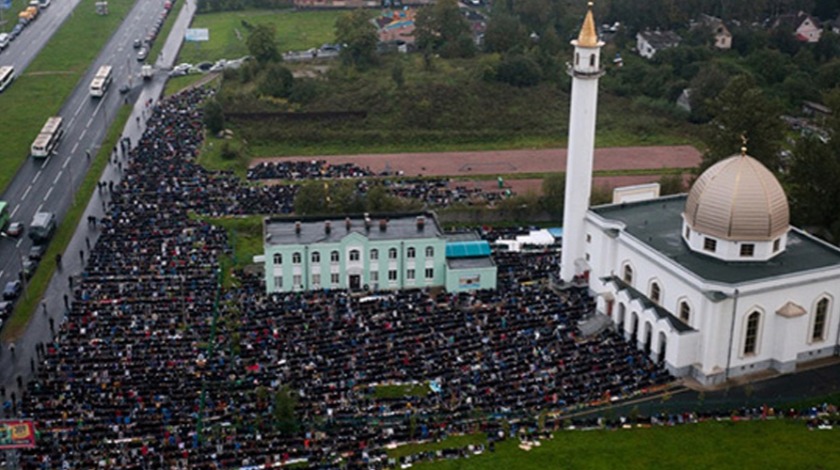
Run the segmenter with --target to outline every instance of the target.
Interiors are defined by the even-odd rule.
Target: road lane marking
[[[21,199],[21,200],[25,200],[32,188],[32,187],[33,186],[29,185],[23,195]]]
[[[46,166],[48,162],[48,158],[45,158],[43,161],[42,165],[41,163],[41,170],[43,170]]]
[[[73,116],[76,117],[80,112],[84,104],[84,102],[81,102],[79,106],[75,112]]]
[[[48,199],[52,192],[54,188],[54,186],[51,186],[48,190],[43,200],[44,201],[46,201]]]
[[[83,138],[86,133],[87,129],[87,128],[83,130],[78,140],[80,142]]]
[[[68,128],[72,128],[73,124],[75,120],[75,117],[74,117],[69,121]]]
[[[42,170],[38,170],[38,171],[34,177],[32,181],[32,184],[34,184],[40,176],[42,174]]]
[[[76,142],[73,147],[71,151],[71,154],[75,154],[76,151],[79,145],[79,142]]]
[[[22,237],[21,239],[18,240],[16,244],[16,245],[19,249],[23,241]]]
[[[0,270],[0,277],[1,279],[4,273],[4,271],[2,270]]]
[[[86,129],[90,127],[92,123],[95,116],[95,113],[88,121],[86,125]]]
[[[93,117],[97,114],[100,108],[103,104],[105,100],[103,97],[102,99],[100,99],[97,105],[94,110],[92,115],[91,120],[92,122]],[[88,126],[90,125],[90,121],[89,120]]]
[[[67,166],[70,162],[71,158],[69,155],[68,157],[62,165],[62,169],[66,168]]]
[[[14,209],[11,213],[10,217],[13,218],[17,212],[20,208],[20,204],[17,204]]]

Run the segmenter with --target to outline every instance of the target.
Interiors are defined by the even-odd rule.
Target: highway
[[[7,65],[14,65],[17,76],[21,74],[37,55],[40,51],[80,2],[80,0],[57,0],[51,2],[50,6],[40,12],[38,18],[21,32],[21,34],[0,53],[0,66]],[[17,19],[18,10],[6,10],[2,13],[5,20],[13,24]]]
[[[62,107],[59,113],[64,119],[65,135],[52,157],[42,160],[29,159],[20,169],[1,199],[8,202],[12,221],[19,221],[28,226],[34,214],[41,210],[55,213],[60,222],[68,210],[90,165],[89,155],[95,155],[120,105],[128,98],[135,98],[144,84],[139,74],[142,63],[137,61],[133,41],[144,37],[162,11],[165,0],[144,0],[137,2],[83,77],[77,87]],[[0,239],[0,285],[17,278],[22,266],[21,257],[27,257],[31,244],[30,239],[25,235],[17,239]],[[113,67],[113,83],[102,98],[92,98],[87,87],[99,66],[108,64]],[[133,87],[128,96],[120,95],[118,88],[126,83]],[[20,37],[12,45],[25,47],[25,37]],[[24,33],[38,33],[33,24]],[[53,2],[48,10],[60,6],[64,2]],[[55,260],[42,260],[42,263],[51,263]],[[24,47],[20,57],[26,56]],[[46,11],[45,15],[57,12]],[[25,75],[17,80],[26,80]],[[46,17],[36,21],[47,21]]]
[[[5,387],[7,398],[18,396],[36,368],[37,359],[35,349],[36,343],[49,343],[60,324],[65,321],[66,300],[72,293],[68,284],[68,277],[80,275],[84,264],[78,253],[82,251],[89,254],[88,244],[94,245],[100,232],[85,222],[87,216],[102,217],[108,194],[95,191],[70,241],[61,268],[53,275],[41,304],[41,313],[34,315],[23,334],[9,342],[0,345],[0,385]],[[44,168],[34,165],[28,166],[33,178],[42,171],[34,183],[29,179],[23,179],[23,190],[32,187],[22,206],[43,205],[45,209],[66,209],[74,192],[65,186],[71,178],[68,172],[73,170],[72,180],[78,184],[82,179],[81,172],[88,168],[83,149],[91,142],[100,142],[105,131],[103,122],[114,118],[114,110],[107,111],[109,106],[117,107],[121,98],[116,90],[120,83],[117,78],[102,105],[88,97],[88,81],[83,81],[62,110],[62,115],[72,117],[81,102],[82,108],[60,149],[59,155],[48,161]],[[144,119],[148,114],[145,104],[149,101],[158,102],[167,78],[165,73],[159,72],[149,81],[141,85],[134,79],[135,90],[130,95],[134,102],[131,116],[123,129],[123,136],[129,137],[134,145],[138,141],[145,128]],[[144,29],[144,25],[129,24],[139,19],[141,23],[154,17],[154,12],[145,12],[136,6],[88,71],[91,76],[100,64],[128,50],[132,61],[134,52],[130,46],[134,39],[133,34]],[[165,41],[162,58],[155,64],[162,70],[170,69],[182,44],[184,33],[191,21],[196,9],[195,0],[186,0],[182,10],[179,3],[171,14],[178,14],[169,38],[158,37],[158,41]],[[119,164],[108,164],[101,176],[101,182],[119,182],[122,175]],[[7,252],[15,246],[4,238],[1,242],[4,264]],[[161,6],[164,0],[142,0],[154,6]],[[135,72],[140,66],[132,63],[125,66]],[[47,169],[52,169],[50,179],[45,176]],[[41,191],[39,199],[32,196],[36,191]],[[28,246],[28,240],[20,243],[22,247]],[[99,134],[99,140],[92,140],[95,134]],[[71,151],[77,145],[75,157]]]

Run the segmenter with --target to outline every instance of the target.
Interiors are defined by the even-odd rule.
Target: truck
[[[41,244],[49,241],[56,229],[56,217],[54,213],[42,211],[35,214],[30,225],[29,232],[29,237],[37,244]]]
[[[141,76],[143,80],[150,80],[152,79],[154,74],[154,70],[152,66],[147,64],[141,67]]]

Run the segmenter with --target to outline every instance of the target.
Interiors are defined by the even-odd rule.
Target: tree
[[[791,206],[791,213],[794,224],[819,227],[830,233],[835,243],[840,239],[840,214],[836,209],[840,203],[840,187],[837,183],[840,179],[840,161],[831,146],[814,137],[800,138],[793,150],[787,180]]]
[[[437,51],[444,58],[465,57],[470,57],[476,52],[469,25],[461,13],[457,0],[441,0],[433,5],[425,6],[418,11],[415,20],[415,34],[417,47],[427,55]]]
[[[265,72],[259,84],[259,92],[264,95],[271,96],[277,98],[285,98],[289,96],[291,92],[294,83],[294,79],[292,73],[289,69],[278,63],[268,63],[265,68]]]
[[[552,173],[544,178],[541,186],[542,190],[541,205],[543,209],[553,217],[558,219],[562,219],[564,206],[565,194],[565,173]]]
[[[338,181],[308,181],[302,184],[295,197],[294,205],[295,213],[302,215],[323,214],[334,214],[357,213],[362,212],[364,204],[353,180],[340,180]]]
[[[738,76],[730,80],[719,96],[710,102],[710,109],[713,119],[708,125],[708,149],[701,164],[701,171],[723,158],[736,154],[743,144],[742,137],[748,138],[748,153],[760,161],[771,171],[779,170],[779,155],[784,136],[784,125],[781,119],[781,109],[777,103],[767,98],[750,76]]]
[[[376,49],[378,39],[375,26],[371,23],[367,10],[355,9],[342,14],[336,21],[335,26],[336,41],[342,45],[340,56],[344,64],[364,68],[377,62]]]
[[[530,87],[539,84],[541,77],[541,71],[539,66],[534,60],[527,56],[518,54],[504,58],[498,66],[497,71],[497,80],[518,87]]]
[[[222,106],[217,99],[213,98],[208,100],[204,108],[204,123],[208,130],[213,134],[217,134],[223,130],[225,125],[224,111]]]
[[[277,48],[276,39],[276,32],[273,25],[260,24],[253,29],[248,37],[246,42],[250,55],[254,57],[260,64],[265,64],[269,62],[281,60],[281,56]]]
[[[523,49],[528,40],[528,35],[519,19],[511,15],[500,13],[492,16],[488,22],[484,37],[484,47],[486,52],[492,52],[505,53],[515,48]]]
[[[291,435],[297,432],[300,426],[295,410],[297,405],[297,399],[295,394],[289,387],[284,385],[275,393],[272,414],[274,426],[282,435]]]
[[[685,192],[685,188],[683,176],[682,174],[675,174],[671,175],[663,175],[658,182],[660,186],[660,195],[664,196],[665,195],[677,194]]]

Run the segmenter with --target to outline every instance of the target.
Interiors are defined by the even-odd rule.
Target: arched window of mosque
[[[575,56],[575,65],[579,65],[580,60],[579,62],[580,57],[578,53],[576,53]]]
[[[656,281],[651,284],[650,293],[650,300],[658,304],[660,303],[661,297],[661,290],[659,285]]]
[[[416,251],[414,247],[409,247],[407,250],[407,258],[412,259],[416,257]]]
[[[760,317],[760,312],[755,311],[748,315],[747,319],[743,351],[744,355],[754,355],[757,350],[757,345]]]
[[[434,257],[434,247],[430,246],[427,246],[425,250],[425,254],[426,258],[430,258]]]
[[[301,254],[300,252],[297,252],[293,253],[293,264],[297,264],[296,265],[301,263]]]
[[[311,262],[314,263],[319,263],[320,261],[320,253],[317,251],[315,251],[311,253]]]
[[[397,259],[397,252],[396,248],[390,248],[388,253],[389,257],[389,259],[393,259],[391,260]]]
[[[624,266],[623,279],[627,284],[631,284],[632,286],[633,280],[633,269],[629,264]]]
[[[279,265],[282,264],[282,254],[278,253],[275,253],[273,257],[274,263],[275,265]]]
[[[349,252],[349,257],[350,261],[359,261],[360,259],[360,251],[354,249]]]
[[[690,305],[685,301],[681,301],[679,308],[679,317],[683,322],[688,323],[690,319],[691,310]]]
[[[811,340],[815,342],[825,340],[825,329],[827,322],[829,303],[829,299],[823,298],[817,303],[813,325]]]
[[[340,256],[338,251],[335,250],[331,252],[330,259],[332,263],[338,263],[340,258],[338,257]]]
[[[595,54],[591,54],[593,55],[590,55],[590,67],[594,67],[595,66],[595,62],[596,58]]]
[[[378,249],[371,249],[370,252],[370,259],[373,260],[378,260]]]

